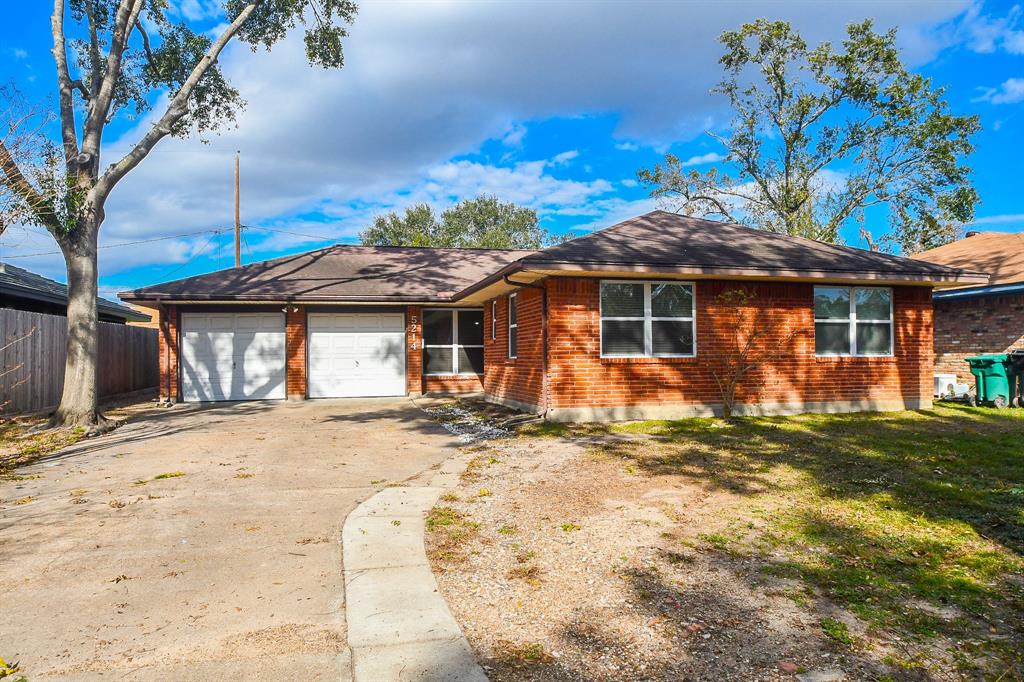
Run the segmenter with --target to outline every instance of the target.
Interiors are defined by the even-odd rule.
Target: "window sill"
[[[896,362],[897,359],[895,355],[845,355],[823,356],[815,355],[815,362],[860,362],[864,361],[889,363],[887,362]]]
[[[654,357],[645,356],[627,357],[606,357],[602,356],[599,361],[603,364],[689,364],[697,362],[697,356],[676,356]]]

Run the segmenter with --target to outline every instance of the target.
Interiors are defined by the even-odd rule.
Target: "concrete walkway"
[[[348,638],[355,682],[387,680],[474,682],[487,680],[439,591],[426,556],[424,546],[425,516],[445,489],[452,487],[465,467],[466,457],[449,459],[436,472],[409,482],[409,486],[386,488],[359,505],[346,519],[342,533]]]

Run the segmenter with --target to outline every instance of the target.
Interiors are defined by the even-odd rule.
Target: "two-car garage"
[[[180,323],[181,365],[181,395],[185,401],[217,401],[286,398],[287,373],[286,352],[286,321],[284,312],[182,312]],[[307,316],[307,377],[309,397],[393,396],[406,394],[406,376],[404,312],[310,312]]]

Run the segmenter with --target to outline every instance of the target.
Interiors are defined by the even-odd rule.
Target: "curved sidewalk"
[[[457,457],[448,461],[422,485],[386,488],[365,501],[349,514],[342,529],[346,614],[354,682],[365,682],[381,680],[483,682],[487,680],[438,588],[426,556],[424,545],[425,516],[446,488],[454,484],[465,465],[464,458]]]

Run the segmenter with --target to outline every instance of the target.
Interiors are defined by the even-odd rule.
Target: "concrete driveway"
[[[454,454],[452,438],[405,398],[230,404],[207,407],[179,407],[146,413],[110,435],[77,445],[17,473],[38,478],[0,483],[0,658],[19,661],[28,680],[57,679],[221,679],[348,679],[340,540],[344,518],[357,504],[385,485],[416,477]]]

